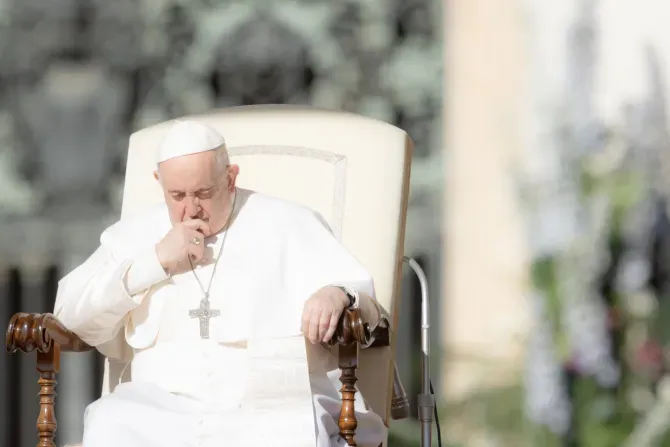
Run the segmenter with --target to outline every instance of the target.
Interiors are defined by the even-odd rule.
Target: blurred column
[[[526,254],[521,217],[512,176],[515,158],[521,150],[520,122],[524,92],[523,21],[521,0],[448,0],[444,10],[445,42],[445,111],[444,116],[446,161],[444,249],[442,327],[442,342],[445,353],[443,366],[442,397],[452,401],[475,389],[518,381],[523,349],[520,341],[529,326],[524,296]]]

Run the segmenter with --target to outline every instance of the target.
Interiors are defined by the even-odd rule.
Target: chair
[[[264,105],[236,107],[188,117],[205,122],[221,131],[226,139],[232,163],[240,165],[239,186],[301,203],[321,213],[330,225],[334,233],[373,275],[378,299],[385,311],[390,328],[396,327],[399,291],[403,258],[404,235],[409,184],[412,142],[404,131],[386,123],[354,114],[299,106]],[[355,385],[359,388],[372,408],[389,424],[390,418],[399,419],[408,416],[407,401],[395,367],[394,350],[395,332],[384,327],[371,334],[362,324],[358,311],[346,311],[340,321],[332,349],[337,349],[342,373],[342,406],[339,424],[341,434],[354,446],[356,423],[353,408]],[[37,350],[37,369],[40,374],[40,411],[37,424],[41,447],[54,446],[56,423],[54,408],[56,379],[61,351],[84,351],[93,349],[60,324],[52,314],[19,314],[12,317],[7,331],[6,346],[8,352]],[[121,216],[127,216],[164,199],[159,186],[153,178],[154,152],[171,122],[165,122],[136,132],[130,138]],[[106,358],[103,394],[112,392],[122,373],[121,366]]]

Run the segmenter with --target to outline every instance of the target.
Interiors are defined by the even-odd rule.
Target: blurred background
[[[0,324],[5,324],[15,312],[51,311],[58,279],[88,257],[98,244],[99,233],[118,216],[128,136],[133,131],[164,120],[217,107],[271,103],[305,104],[351,111],[384,120],[405,129],[415,142],[405,254],[417,258],[428,274],[432,304],[432,375],[438,397],[443,446],[516,446],[617,447],[670,446],[670,381],[666,364],[670,331],[663,323],[670,314],[670,144],[668,111],[670,88],[670,4],[661,0],[564,0],[556,3],[539,0],[113,0],[0,0]],[[38,404],[34,355],[4,356],[0,354],[0,446],[23,447],[35,445]],[[80,441],[84,408],[100,395],[101,358],[91,353],[64,355],[57,391],[58,445]],[[419,389],[419,285],[407,271],[398,334],[397,362],[407,393],[414,401]],[[419,446],[415,402],[411,419],[392,422],[390,446]]]

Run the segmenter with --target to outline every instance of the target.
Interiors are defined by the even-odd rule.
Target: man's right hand
[[[188,260],[189,255],[193,262],[197,262],[203,257],[205,246],[203,233],[210,234],[208,224],[201,219],[194,219],[176,224],[156,246],[156,254],[161,265],[168,273],[172,274],[176,273],[180,265]]]

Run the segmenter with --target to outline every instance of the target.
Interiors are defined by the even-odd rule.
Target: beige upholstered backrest
[[[301,203],[320,212],[341,241],[373,275],[378,300],[395,321],[402,259],[412,144],[405,132],[389,124],[354,114],[307,107],[268,105],[229,108],[189,117],[207,123],[220,131],[225,137],[232,162],[240,166],[238,186]],[[128,156],[122,215],[130,215],[164,199],[159,186],[153,177],[155,151],[172,122],[166,122],[138,131],[131,136]],[[373,353],[365,353],[361,361],[359,373],[361,390],[375,410],[388,419],[392,373],[393,349],[375,349]]]

